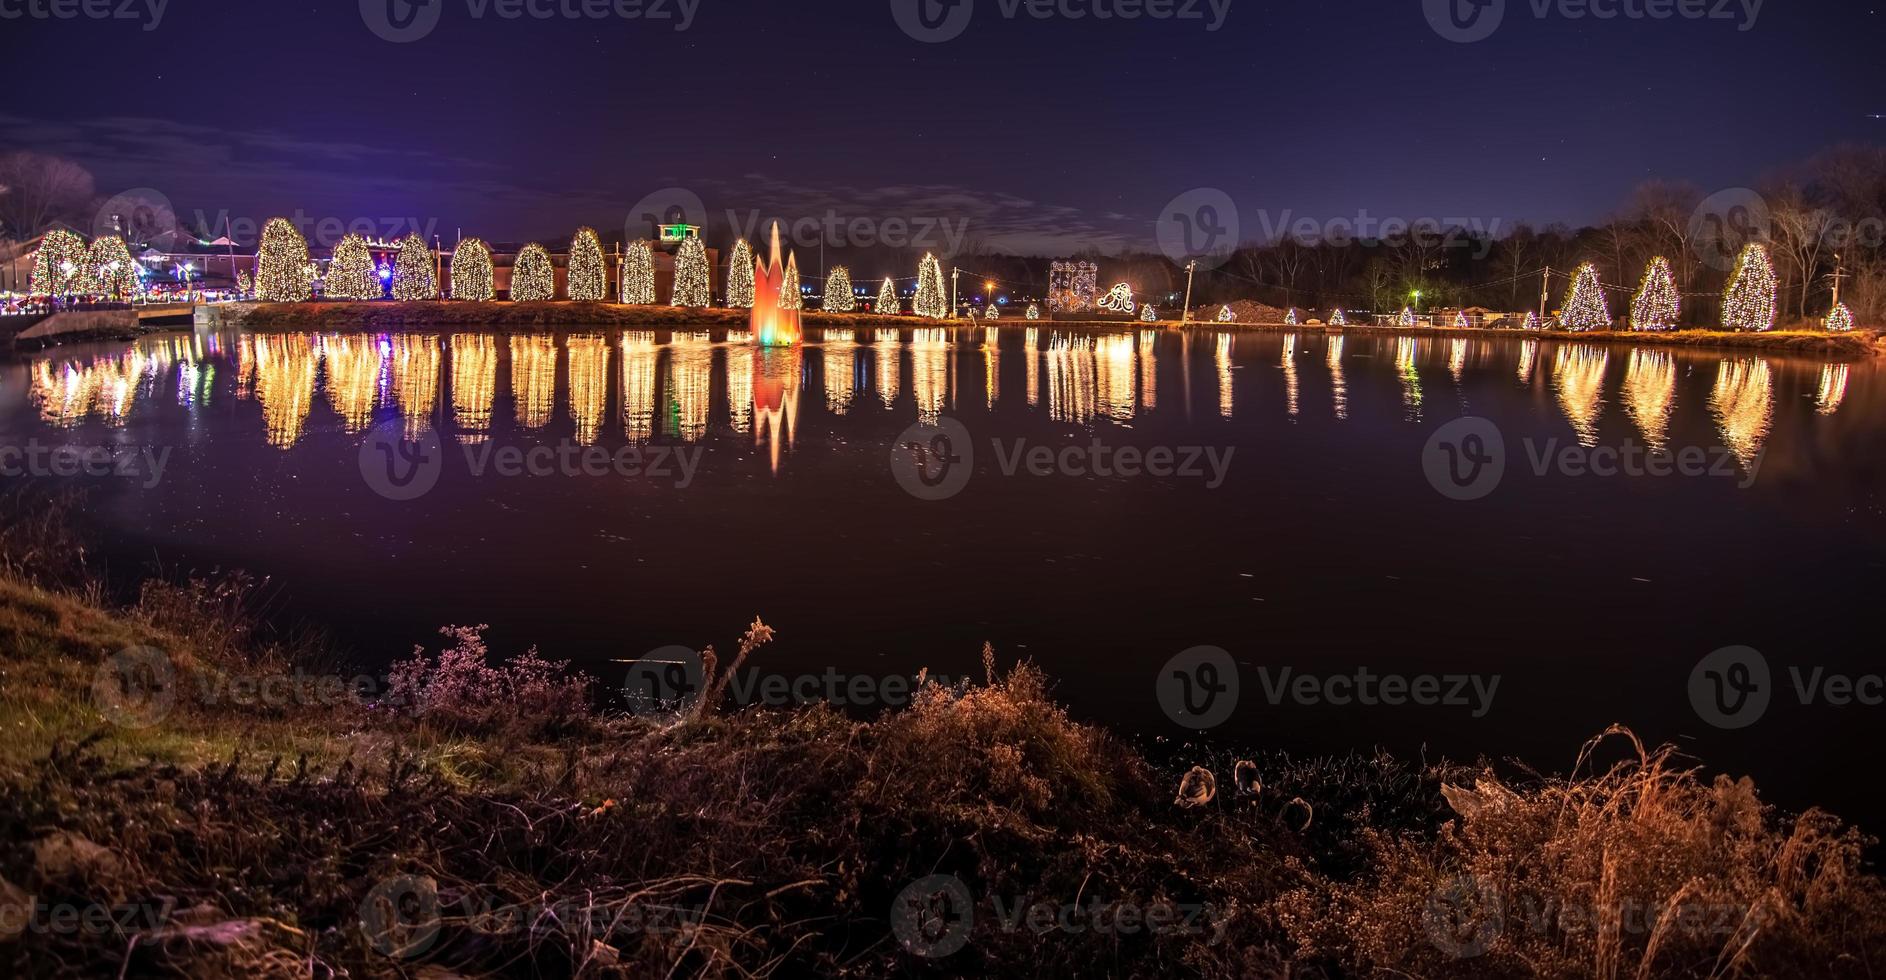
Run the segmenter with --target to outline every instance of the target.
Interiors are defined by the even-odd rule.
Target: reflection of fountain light
[[[1451,341],[1449,357],[1449,369],[1455,383],[1459,384],[1463,379],[1468,349],[1467,341],[1463,339],[1455,339]]]
[[[1219,408],[1221,416],[1228,419],[1233,417],[1233,387],[1232,366],[1233,336],[1227,332],[1217,335],[1215,349],[1215,361],[1217,369],[1219,386]]]
[[[399,334],[394,337],[392,374],[395,397],[405,424],[404,429],[407,440],[417,442],[427,427],[437,407],[441,372],[442,348],[439,336]]]
[[[1025,382],[1025,394],[1028,405],[1032,408],[1038,406],[1041,396],[1041,388],[1042,382],[1040,366],[1041,358],[1041,338],[1039,328],[1026,328],[1024,340],[1024,357],[1026,369]]]
[[[920,421],[934,423],[948,406],[950,359],[950,343],[947,329],[913,329],[911,346],[912,360],[912,385]]]
[[[758,377],[753,385],[756,445],[768,443],[773,473],[778,473],[783,447],[792,445],[795,437],[803,362],[803,348],[793,347],[763,347],[754,350],[750,358],[743,358],[739,352],[733,352],[730,356],[749,360],[751,374]]]
[[[1000,381],[999,340],[1000,333],[998,328],[989,327],[984,332],[983,351],[986,401],[988,408],[994,409],[999,399]]]
[[[626,437],[633,442],[643,442],[653,437],[655,424],[658,365],[661,350],[652,331],[625,331],[620,338],[622,373],[622,419]]]
[[[1523,385],[1529,386],[1533,377],[1539,346],[1538,341],[1526,340],[1521,343],[1516,373],[1519,382]]]
[[[1095,416],[1098,391],[1096,357],[1093,338],[1080,336],[1051,336],[1046,358],[1048,370],[1047,382],[1050,417],[1056,421],[1080,424],[1087,424]]]
[[[1403,390],[1403,404],[1408,420],[1420,420],[1422,411],[1423,397],[1418,371],[1418,342],[1413,338],[1397,338],[1396,356],[1396,367]]]
[[[586,334],[570,336],[566,339],[569,410],[575,424],[575,441],[582,446],[596,443],[606,416],[608,391],[607,387],[610,347],[605,338],[599,335]]]
[[[478,444],[488,440],[490,431],[496,394],[498,353],[495,335],[486,334],[454,334],[451,339],[452,402],[458,441],[467,444]]]
[[[1560,346],[1556,352],[1553,376],[1553,383],[1561,408],[1578,437],[1580,444],[1587,447],[1596,446],[1598,439],[1598,425],[1601,417],[1604,376],[1608,363],[1608,353],[1605,349],[1582,344]]]
[[[1726,446],[1745,467],[1753,463],[1762,450],[1772,422],[1773,389],[1770,365],[1766,359],[1752,358],[1734,361],[1722,360],[1710,404]]]
[[[1666,448],[1668,425],[1673,409],[1677,386],[1677,378],[1673,356],[1667,352],[1632,348],[1622,389],[1626,411],[1633,419],[1651,450],[1662,451]]]
[[[874,350],[875,354],[875,389],[885,409],[893,408],[900,394],[901,371],[901,346],[897,331],[893,329],[880,329],[875,332]]]
[[[1838,410],[1846,395],[1849,375],[1849,365],[1842,363],[1824,365],[1816,401],[1817,413],[1821,415],[1833,415]]]
[[[530,430],[541,429],[549,423],[554,407],[556,372],[556,341],[552,335],[513,336],[510,340],[512,391],[516,421],[520,427]]]
[[[1298,336],[1293,333],[1285,335],[1283,344],[1282,365],[1286,383],[1287,412],[1294,419],[1299,413],[1299,381],[1296,363]]]
[[[1108,335],[1098,340],[1096,361],[1097,377],[1098,413],[1117,421],[1130,422],[1134,416],[1135,364],[1134,338],[1129,334]]]
[[[822,374],[827,409],[836,415],[846,414],[851,408],[855,395],[857,351],[853,332],[849,330],[832,330],[826,332],[822,351]]]
[[[667,403],[671,431],[686,441],[692,442],[702,439],[707,431],[712,395],[712,366],[714,351],[707,334],[675,333],[670,351]]]
[[[303,334],[256,337],[254,345],[255,375],[254,394],[263,411],[268,446],[289,449],[297,442],[305,427],[314,395],[317,361],[311,336]]]
[[[1146,330],[1140,332],[1138,352],[1139,386],[1139,401],[1142,411],[1151,412],[1157,408],[1157,345],[1160,331]]]
[[[1346,383],[1342,365],[1345,339],[1343,335],[1332,335],[1329,339],[1326,361],[1330,370],[1332,381],[1332,394],[1334,414],[1338,420],[1347,420],[1347,408]]]
[[[726,353],[727,395],[731,425],[735,431],[744,433],[751,430],[753,418],[754,378],[754,361],[741,350],[729,348]]]
[[[380,395],[385,365],[384,352],[377,338],[357,335],[338,335],[325,338],[322,343],[326,376],[326,392],[331,408],[341,420],[344,430],[350,434],[366,431],[372,424],[373,414]]]

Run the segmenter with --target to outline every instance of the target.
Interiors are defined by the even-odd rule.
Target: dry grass
[[[1569,779],[1408,765],[1382,756],[1318,761],[1170,746],[1157,758],[1065,715],[1040,672],[1024,662],[1002,669],[987,648],[982,683],[924,684],[910,707],[864,721],[822,709],[716,711],[717,699],[687,718],[567,717],[561,725],[462,726],[351,705],[269,709],[187,703],[156,727],[134,730],[109,725],[90,695],[99,664],[126,644],[167,648],[188,677],[273,668],[319,648],[284,643],[255,618],[251,592],[224,579],[145,588],[125,605],[0,573],[0,865],[0,909],[29,891],[43,904],[166,909],[157,921],[85,935],[44,929],[0,941],[0,974],[26,976],[414,976],[443,969],[471,976],[1367,976],[1864,976],[1886,951],[1886,902],[1861,857],[1868,842],[1822,813],[1786,818],[1761,805],[1748,782],[1708,781],[1635,743],[1623,763],[1597,771],[1592,748]],[[939,873],[958,877],[975,901],[967,946],[943,958],[917,957],[897,942],[891,913],[909,883]],[[1039,930],[1003,917],[1034,904],[1177,909],[1191,925],[1126,932]],[[1180,775],[1196,766],[1213,776],[1217,795],[1175,806]],[[755,621],[728,669],[763,656],[772,631]],[[1486,907],[1499,908],[1498,928],[1481,928]]]

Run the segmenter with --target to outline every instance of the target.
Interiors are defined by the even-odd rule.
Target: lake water
[[[1045,326],[820,333],[799,349],[756,350],[739,335],[645,331],[356,335],[181,334],[126,344],[63,348],[0,368],[0,446],[148,449],[139,477],[46,477],[84,486],[116,572],[237,566],[274,578],[278,611],[327,625],[366,661],[385,664],[450,624],[490,624],[495,650],[535,646],[620,685],[627,661],[669,644],[730,646],[757,613],[780,633],[756,664],[784,675],[979,675],[981,643],[1040,663],[1073,713],[1140,736],[1192,737],[1163,711],[1157,691],[1167,660],[1201,644],[1224,648],[1238,664],[1237,707],[1206,738],[1317,753],[1382,746],[1404,754],[1511,757],[1563,771],[1584,739],[1616,721],[1759,781],[1778,802],[1880,816],[1885,795],[1852,774],[1853,747],[1877,743],[1886,707],[1828,704],[1825,678],[1886,670],[1865,622],[1882,575],[1882,374],[1876,365],[1568,341],[1224,332],[1072,333]],[[1706,723],[1691,696],[1691,675],[1705,655],[1738,644],[1759,649],[1772,673],[1766,714],[1739,730]],[[1505,445],[1498,485],[1476,500],[1448,476],[1472,473],[1488,444],[1444,437],[1454,469],[1435,469],[1429,439],[1463,415],[1488,419]],[[437,434],[442,462],[429,493],[371,476],[386,436]],[[1591,475],[1577,460],[1648,445],[1702,462],[1696,474]],[[1436,684],[1442,705],[1337,704],[1361,670]],[[1750,675],[1716,671],[1719,692],[1736,698]],[[911,426],[927,421],[954,435],[947,447]],[[916,455],[913,446],[948,449],[954,466]],[[1817,680],[1804,705],[1794,677]]]

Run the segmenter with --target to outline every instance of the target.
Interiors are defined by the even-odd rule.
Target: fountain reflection
[[[1768,361],[1760,358],[1721,361],[1710,404],[1725,445],[1745,467],[1751,465],[1760,454],[1772,424],[1773,404],[1772,373]]]
[[[1553,382],[1559,403],[1582,446],[1591,447],[1597,444],[1599,423],[1601,418],[1604,375],[1608,365],[1608,351],[1602,348],[1583,344],[1560,345],[1556,353],[1553,374]]]
[[[754,375],[754,361],[740,349],[729,347],[726,354],[726,379],[730,421],[734,431],[744,433],[751,431],[753,419]]]
[[[797,426],[804,357],[802,347],[763,346],[754,348],[750,355],[736,351],[731,356],[749,361],[750,376],[756,379],[753,383],[753,413],[756,419],[755,445],[768,444],[772,473],[778,474],[783,448],[793,445]]]
[[[1674,358],[1667,352],[1633,348],[1628,361],[1623,392],[1625,407],[1651,449],[1661,451],[1666,450],[1669,422],[1674,408],[1677,385],[1677,377]]]
[[[548,425],[555,406],[555,387],[557,370],[556,339],[550,335],[523,335],[510,338],[512,392],[516,423],[526,430],[538,430]]]

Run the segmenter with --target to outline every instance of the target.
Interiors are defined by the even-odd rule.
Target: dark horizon
[[[1197,4],[1198,19],[1037,19],[1001,0],[981,0],[958,38],[929,44],[899,28],[899,0],[844,11],[700,0],[683,31],[684,9],[672,0],[634,19],[551,16],[507,21],[483,1],[435,0],[437,27],[411,44],[376,37],[367,5],[350,0],[271,10],[265,21],[234,2],[165,6],[158,21],[19,19],[12,23],[21,78],[62,78],[57,109],[15,106],[0,115],[0,148],[66,155],[94,172],[100,197],[150,187],[171,200],[183,222],[278,215],[415,223],[443,237],[552,241],[584,223],[612,233],[651,192],[679,187],[699,196],[712,224],[764,215],[968,220],[968,237],[1017,254],[1157,251],[1154,224],[1164,204],[1196,188],[1219,189],[1237,205],[1244,242],[1299,217],[1321,222],[1367,216],[1581,227],[1605,220],[1647,179],[1691,183],[1704,193],[1756,184],[1776,170],[1843,143],[1878,143],[1881,122],[1860,83],[1878,12],[1828,6],[1732,5],[1729,20],[1593,20],[1513,2],[1492,38],[1453,44],[1413,0],[1374,10]],[[71,71],[73,48],[132,59],[124,68]]]

